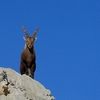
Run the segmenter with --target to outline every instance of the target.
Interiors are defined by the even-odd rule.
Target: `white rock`
[[[4,70],[7,74],[7,78],[9,83],[8,87],[10,92],[7,96],[3,95],[0,95],[0,100],[55,100],[55,99],[51,94],[50,90],[46,89],[43,85],[38,82],[39,81],[34,80],[28,76],[26,75],[21,75],[15,71],[9,68],[0,68],[0,74],[1,72],[0,77],[0,84],[2,84],[0,88],[1,90],[2,86],[3,85],[8,83],[4,80],[6,79],[3,79],[2,73]]]

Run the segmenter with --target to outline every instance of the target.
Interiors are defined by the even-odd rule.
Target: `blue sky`
[[[31,36],[37,26],[39,29],[37,35],[38,40],[35,43],[35,48],[37,59],[36,58],[37,68],[35,74],[35,79],[42,83],[46,88],[51,90],[53,96],[58,100],[100,100],[100,0],[15,0],[0,0],[0,49],[0,66],[7,68],[11,68],[15,70],[20,73],[19,69],[20,61],[20,55],[24,47],[25,43],[23,39],[24,34],[22,29],[22,25],[24,25]]]

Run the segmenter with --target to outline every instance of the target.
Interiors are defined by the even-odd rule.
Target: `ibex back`
[[[34,73],[36,69],[36,57],[34,49],[34,41],[36,40],[35,36],[38,31],[38,28],[36,28],[36,29],[32,36],[31,37],[29,36],[27,31],[23,25],[22,27],[26,36],[25,38],[24,36],[24,40],[26,41],[24,49],[22,52],[21,57],[20,65],[20,69],[21,75],[24,74],[28,75],[29,76],[34,79]]]

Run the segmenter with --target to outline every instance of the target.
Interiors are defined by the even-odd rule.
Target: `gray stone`
[[[50,90],[46,89],[42,84],[26,75],[21,75],[15,71],[9,68],[0,68],[0,91],[4,91],[2,90],[2,86],[3,86],[7,84],[7,80],[9,84],[7,85],[8,87],[9,92],[7,96],[3,95],[5,94],[0,95],[0,100],[55,100],[55,99],[52,95]],[[6,77],[3,76],[5,75]]]

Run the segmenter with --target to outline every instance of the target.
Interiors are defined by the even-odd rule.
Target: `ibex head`
[[[27,31],[23,25],[22,28],[26,36],[27,37],[23,37],[26,42],[26,45],[30,50],[33,46],[34,41],[38,40],[36,39],[38,38],[35,38],[36,33],[37,33],[39,28],[36,28],[36,29],[32,36],[31,37],[29,36]]]

